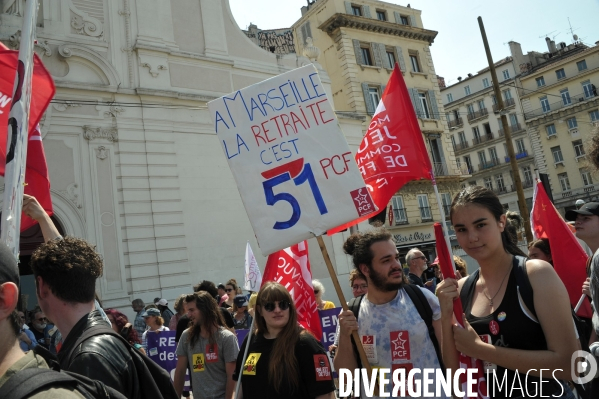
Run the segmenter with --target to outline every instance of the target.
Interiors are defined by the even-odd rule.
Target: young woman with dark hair
[[[280,283],[267,282],[258,293],[256,304],[255,320],[256,330],[251,340],[246,361],[242,364],[243,356],[247,342],[247,338],[240,349],[233,377],[234,381],[241,377],[242,397],[246,399],[261,398],[275,398],[298,399],[314,398],[319,399],[333,399],[335,387],[328,358],[320,342],[298,324],[297,311],[290,294]]]
[[[527,396],[540,386],[540,370],[544,368],[543,379],[543,394],[555,397],[570,397],[571,392],[563,391],[561,386],[554,378],[571,380],[571,356],[579,347],[577,340],[567,291],[551,265],[541,260],[525,260],[526,272],[532,286],[536,318],[519,297],[516,279],[516,271],[524,253],[518,248],[500,201],[492,191],[478,186],[471,186],[459,193],[452,202],[450,215],[458,242],[467,254],[476,260],[481,267],[467,279],[446,279],[439,284],[437,291],[441,306],[443,329],[443,352],[445,365],[452,370],[457,370],[459,362],[458,352],[485,361],[485,370],[494,370],[496,381],[502,381],[505,375],[510,383],[501,388],[493,385],[493,377],[488,382],[490,396],[497,398]],[[453,316],[453,300],[459,297],[463,286],[471,288],[462,296],[465,319],[465,328],[458,327]],[[519,378],[523,389],[510,392],[514,380]]]
[[[143,353],[146,353],[144,349],[141,344],[141,340],[136,331],[128,320],[127,316],[115,309],[106,309],[105,312],[108,318],[111,323],[113,330],[118,333],[124,338],[135,348],[139,350]]]
[[[552,259],[550,246],[548,238],[542,238],[532,241],[528,246],[528,257],[531,259],[536,259],[543,260],[551,264],[552,264]]]

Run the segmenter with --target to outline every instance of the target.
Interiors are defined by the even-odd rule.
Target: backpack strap
[[[77,380],[67,375],[50,369],[38,368],[29,368],[17,372],[4,384],[0,388],[0,398],[7,398],[16,399],[27,398],[45,387],[62,387],[75,389],[78,384]]]
[[[352,312],[356,318],[356,322],[358,320],[360,305],[363,298],[365,294],[351,299],[348,304],[348,309],[352,311]],[[355,356],[358,366],[358,368],[362,368],[362,364],[357,347],[356,341],[355,343],[353,336],[351,336],[352,348],[353,346]]]
[[[414,304],[420,316],[426,324],[429,334],[429,336],[433,344],[442,370],[445,369],[439,344],[435,334],[433,323],[433,311],[424,294],[418,286],[406,284],[404,285],[404,289]]]
[[[531,284],[527,273],[526,264],[527,258],[522,256],[515,255],[513,261],[513,266],[515,270],[516,276],[516,281],[519,293],[525,305],[535,318],[537,317],[534,305],[534,300],[533,289]]]

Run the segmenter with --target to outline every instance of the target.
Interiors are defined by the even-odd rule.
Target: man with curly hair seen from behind
[[[33,197],[24,196],[23,209],[26,214],[39,222],[46,241],[31,256],[30,265],[34,275],[39,305],[48,318],[54,321],[63,338],[63,343],[58,354],[58,360],[61,368],[100,381],[124,394],[128,398],[139,398],[139,385],[133,361],[127,347],[116,337],[108,335],[95,335],[78,344],[78,340],[86,330],[94,326],[101,325],[111,328],[94,305],[96,280],[103,274],[103,263],[100,255],[95,251],[95,247],[84,240],[73,237],[60,237],[49,217]]]

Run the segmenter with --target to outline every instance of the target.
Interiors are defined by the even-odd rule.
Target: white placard
[[[372,212],[374,205],[336,118],[314,65],[308,65],[267,80],[209,102],[208,106],[217,134],[234,176],[261,251],[265,255],[290,246]]]

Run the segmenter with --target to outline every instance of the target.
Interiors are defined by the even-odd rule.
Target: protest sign
[[[249,330],[247,329],[237,329],[239,330],[235,330],[238,342],[238,345],[241,349],[243,342],[248,334]]]
[[[148,332],[146,335],[147,355],[155,362],[167,371],[170,375],[173,382],[177,363],[177,359],[176,352],[177,344],[175,340],[176,331],[162,331],[159,333],[152,333]],[[189,373],[186,373],[184,390],[189,392],[190,388]]]
[[[338,315],[341,313],[342,309],[341,307],[337,308],[323,310],[319,310],[319,312],[322,328],[322,333],[321,342],[324,348],[328,351],[329,346],[333,344],[335,340],[336,331],[338,323]]]
[[[237,184],[242,199],[262,252],[265,256],[309,238],[321,235],[327,230],[372,212],[375,207],[343,134],[316,70],[313,65],[307,65],[209,102],[208,106],[216,132]]]

